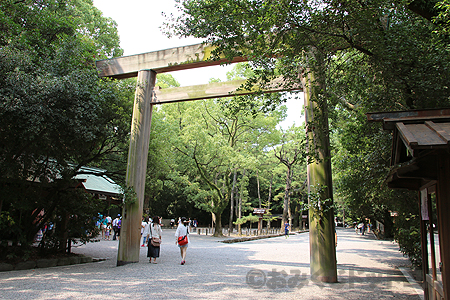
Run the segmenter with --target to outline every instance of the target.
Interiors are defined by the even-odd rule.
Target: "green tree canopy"
[[[35,233],[47,222],[57,223],[59,236],[54,246],[60,250],[65,250],[65,241],[69,236],[69,223],[65,217],[78,215],[78,226],[85,226],[85,232],[72,227],[72,237],[88,236],[94,230],[92,218],[99,208],[88,194],[80,194],[73,190],[76,182],[70,181],[83,165],[101,165],[104,159],[121,160],[128,140],[130,119],[129,86],[127,82],[121,83],[99,80],[93,60],[122,54],[118,41],[116,24],[112,20],[102,17],[100,12],[92,5],[92,1],[8,1],[0,2],[0,67],[2,71],[0,75],[0,186],[4,197],[0,200],[1,228],[13,226],[17,232],[0,237],[3,247],[9,239],[25,247],[33,242]]]

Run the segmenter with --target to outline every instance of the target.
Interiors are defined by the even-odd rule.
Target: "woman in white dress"
[[[188,227],[189,221],[184,217],[182,217],[177,228],[175,235],[176,239],[176,243],[180,249],[181,257],[182,258],[181,265],[183,265],[187,262],[185,260],[186,256],[186,252],[188,247],[189,241],[189,232]],[[184,244],[185,245],[180,245],[179,238],[186,236],[187,240],[188,243]]]
[[[146,245],[146,241],[149,242],[149,240],[147,238],[150,232],[149,232],[151,224],[152,224],[150,220],[144,220],[141,225],[142,226],[144,227],[143,231],[141,235],[142,235],[142,243],[141,247],[144,247]]]

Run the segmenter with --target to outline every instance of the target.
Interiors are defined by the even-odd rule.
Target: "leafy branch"
[[[307,204],[303,204],[303,210],[312,210],[317,213],[312,214],[313,217],[318,216],[320,220],[324,218],[326,214],[331,211],[335,208],[332,198],[324,198],[327,193],[328,186],[318,184],[317,186],[311,185],[310,187],[310,191],[308,194],[308,199],[309,199]]]

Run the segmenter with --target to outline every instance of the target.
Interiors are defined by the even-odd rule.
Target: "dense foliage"
[[[7,0],[0,3],[0,88],[0,187],[2,196],[0,202],[0,235],[2,256],[9,254],[4,250],[8,243],[25,248],[33,243],[36,233],[49,224],[54,224],[56,236],[42,242],[41,247],[64,251],[68,237],[84,240],[95,234],[94,217],[101,208],[101,203],[85,193],[81,193],[74,188],[78,183],[72,180],[82,166],[99,165],[108,157],[121,160],[126,147],[130,121],[129,113],[131,104],[127,95],[126,83],[117,84],[109,81],[102,81],[98,78],[94,63],[95,59],[109,57],[122,54],[118,41],[116,25],[112,20],[104,18],[89,0],[77,0],[13,1]]]

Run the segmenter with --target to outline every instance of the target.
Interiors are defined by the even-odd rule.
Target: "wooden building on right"
[[[387,179],[387,183],[390,188],[401,188],[418,191],[418,199],[415,204],[421,206],[421,245],[423,265],[423,286],[425,299],[450,299],[450,109],[434,109],[430,110],[422,110],[368,113],[368,122],[378,121],[383,123],[383,129],[392,131],[393,139],[391,158],[391,167]]]

